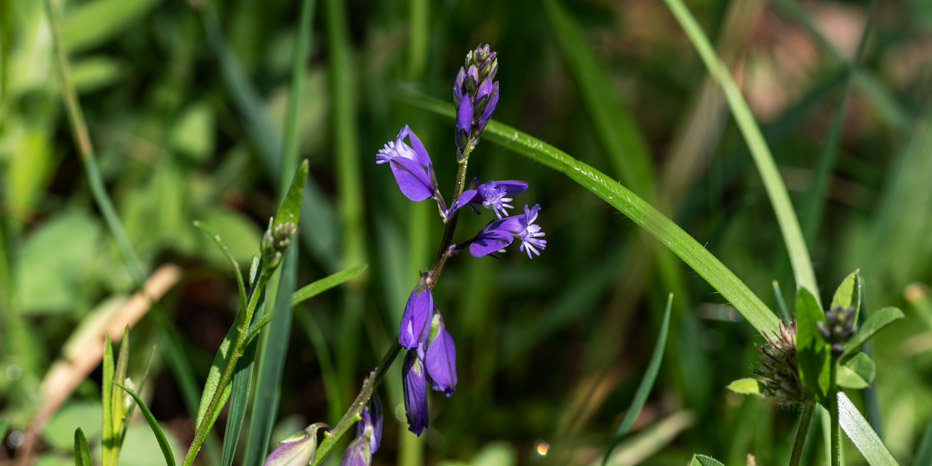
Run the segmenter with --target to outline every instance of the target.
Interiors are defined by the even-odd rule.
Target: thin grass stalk
[[[815,406],[815,402],[806,402],[803,406],[800,416],[800,420],[792,451],[789,466],[799,466],[801,460],[812,419]]]

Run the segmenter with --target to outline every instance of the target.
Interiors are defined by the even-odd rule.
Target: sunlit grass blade
[[[207,236],[212,239],[226,257],[233,268],[235,275],[240,301],[240,309],[245,309],[247,305],[247,297],[242,272],[239,265],[220,235],[213,230],[209,225],[201,221],[194,221],[194,226],[201,230]]]
[[[665,348],[672,306],[673,295],[671,294],[668,299],[658,338],[650,360],[630,406],[621,421],[604,455],[602,465],[607,464],[610,454],[630,430],[630,429],[644,405],[658,375]]]
[[[111,464],[115,464],[114,453],[113,423],[112,406],[114,375],[114,359],[111,341],[108,333],[105,337],[104,348],[104,352],[102,364],[102,381],[101,385],[102,399],[103,432],[102,437],[102,465],[107,466]]]
[[[74,450],[75,466],[93,466],[93,461],[91,457],[87,439],[81,428],[76,428],[74,435]],[[0,438],[3,438],[3,432],[0,430]]]
[[[123,429],[124,417],[122,397],[112,396],[111,416],[111,435],[113,440],[111,458],[114,464],[118,464],[122,441],[121,433]],[[130,346],[130,328],[128,324],[125,328],[120,346],[120,351],[117,360],[113,376],[113,380],[123,384],[126,380]]]
[[[678,256],[730,302],[749,322],[760,333],[772,333],[777,329],[779,321],[775,314],[732,272],[695,240],[663,214],[622,186],[596,169],[574,159],[569,155],[542,141],[496,121],[490,121],[485,132],[488,139],[566,175],[591,192],[604,200],[650,233]],[[895,464],[886,447],[857,409],[851,405],[849,409],[840,410],[841,426],[873,466]],[[400,94],[405,100],[421,108],[452,119],[455,115],[453,105],[401,88]],[[839,393],[839,399],[851,404],[844,393]]]
[[[653,171],[644,137],[629,109],[618,94],[612,79],[574,21],[558,0],[547,0],[543,3],[555,37],[562,49],[564,58],[568,63],[598,135],[606,151],[613,170],[626,186],[641,196],[650,199],[654,194]]]
[[[665,215],[623,186],[598,170],[573,158],[568,154],[542,141],[494,120],[489,122],[484,135],[490,140],[564,174],[614,207],[650,233],[694,270],[719,292],[761,333],[775,331],[779,323],[778,318],[746,285],[706,249]],[[454,114],[453,105],[432,98],[402,90],[402,96],[412,104],[452,119]]]
[[[165,435],[154,416],[141,398],[132,390],[118,383],[113,384],[122,389],[133,398],[143,414],[157,440],[164,457],[167,466],[175,466],[174,456],[169,443]]]
[[[773,157],[749,108],[727,67],[718,59],[708,39],[692,15],[681,0],[664,0],[683,28],[711,74],[722,88],[737,123],[748,145],[774,210],[789,254],[797,285],[806,288],[812,292],[819,304],[818,288],[808,251],[794,210],[785,186],[775,164]]]
[[[323,292],[340,285],[354,278],[363,272],[368,268],[368,264],[361,264],[330,275],[305,286],[295,291],[292,295],[291,305],[295,306]]]

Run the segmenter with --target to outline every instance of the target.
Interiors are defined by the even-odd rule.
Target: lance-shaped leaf
[[[743,395],[755,395],[763,397],[763,389],[761,384],[756,378],[741,378],[743,379],[738,379],[730,383],[727,387],[732,392]]]
[[[888,325],[895,321],[905,317],[903,312],[897,308],[893,307],[886,307],[871,313],[868,319],[848,342],[845,346],[844,352],[841,358],[842,363],[846,361],[858,353],[860,347],[874,336],[878,332]]]
[[[164,457],[167,466],[175,466],[174,456],[169,443],[164,433],[155,418],[142,399],[132,390],[114,381],[114,385],[121,388],[133,398],[139,407],[157,440]]]
[[[796,308],[797,329],[796,344],[800,378],[806,391],[815,396],[820,400],[824,399],[828,393],[829,388],[830,354],[830,347],[818,330],[817,322],[824,321],[824,313],[813,296],[806,288],[800,287],[797,295]]]
[[[90,454],[88,442],[81,428],[76,428],[74,436],[74,450],[75,466],[94,466]]]
[[[717,460],[711,457],[704,455],[697,455],[699,454],[693,456],[688,466],[724,466],[724,464]]]
[[[298,225],[304,189],[308,175],[308,161],[304,160],[296,171],[293,178],[290,186],[275,216],[274,225],[278,225],[283,223],[288,222]]]
[[[863,389],[870,385],[874,378],[876,369],[874,363],[868,355],[862,352],[858,352],[857,354],[844,364],[838,366],[837,379],[838,385],[843,388],[856,389]]]
[[[843,308],[854,307],[853,322],[857,322],[861,299],[861,281],[859,275],[859,270],[855,270],[844,279],[837,289],[833,297],[831,307],[839,306]]]

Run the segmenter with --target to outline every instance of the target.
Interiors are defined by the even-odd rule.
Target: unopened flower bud
[[[306,466],[313,460],[317,445],[317,431],[322,427],[326,427],[326,424],[320,423],[315,423],[285,439],[270,453],[263,466]]]

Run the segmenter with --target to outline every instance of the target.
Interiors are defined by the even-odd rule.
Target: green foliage
[[[724,464],[717,460],[709,456],[697,454],[693,456],[690,462],[689,466],[724,466]]]
[[[858,389],[862,389],[867,387],[873,382],[876,370],[874,362],[864,352],[859,352],[849,360],[843,364],[838,366],[838,385],[843,388]]]
[[[816,323],[825,320],[824,313],[813,295],[806,288],[800,288],[797,294],[795,312],[797,329],[796,342],[799,376],[805,390],[816,399],[822,401],[829,394],[830,347],[820,333]]]
[[[170,445],[165,435],[157,421],[142,399],[132,390],[118,383],[113,384],[120,388],[132,397],[138,407],[139,407],[157,440],[164,456],[165,462],[167,466],[175,466],[174,456]]]
[[[886,307],[871,313],[867,320],[863,324],[845,346],[845,350],[841,359],[844,361],[855,356],[863,345],[876,335],[876,333],[895,321],[905,317],[902,311],[894,307]]]
[[[74,433],[74,448],[75,466],[93,466],[93,462],[91,458],[88,442],[81,428],[77,428]]]
[[[730,390],[735,393],[745,395],[752,395],[763,396],[763,388],[760,382],[754,378],[741,378],[743,379],[738,379],[730,383],[727,387]]]
[[[861,302],[861,281],[859,271],[855,270],[844,279],[837,289],[833,297],[831,304],[832,308],[839,306],[843,308],[854,308],[854,313],[853,321],[858,323],[858,314],[860,310]]]

